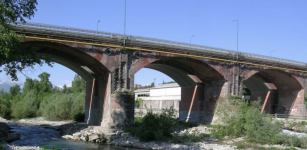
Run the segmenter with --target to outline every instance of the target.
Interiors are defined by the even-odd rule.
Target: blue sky
[[[237,50],[237,22],[231,22],[235,19],[239,19],[239,51],[263,55],[293,60],[306,62],[307,38],[307,0],[197,0],[126,0],[126,34],[176,41],[209,46],[233,50]],[[29,22],[42,23],[47,24],[79,28],[93,30],[97,30],[97,22],[99,31],[118,33],[124,34],[124,0],[94,0],[90,1],[80,0],[56,0],[50,1],[38,0],[37,11],[35,15]],[[51,74],[50,80],[56,85],[69,84],[73,78],[75,73],[56,64],[54,68],[40,67],[26,71],[27,75],[34,78],[39,74],[45,71]],[[153,82],[154,77],[157,83],[173,80],[154,72],[149,72],[149,69],[143,69],[136,74],[135,83],[145,84]],[[6,78],[2,72],[0,78]],[[20,75],[21,81],[25,80]]]

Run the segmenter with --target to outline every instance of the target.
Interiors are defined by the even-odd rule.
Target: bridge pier
[[[215,115],[214,117],[215,110],[218,100],[222,100],[226,98],[228,93],[229,93],[228,82],[222,81],[217,81],[203,85],[197,85],[193,87],[181,87],[181,100],[179,108],[179,119],[182,121],[188,121],[194,123],[211,123],[214,119]]]
[[[105,93],[107,86],[105,83],[106,82],[106,78],[101,76],[101,77],[94,78],[96,79],[86,81],[86,93],[85,112],[85,122],[89,124],[90,125],[100,125],[101,119],[102,121],[103,102],[103,101],[105,97]]]

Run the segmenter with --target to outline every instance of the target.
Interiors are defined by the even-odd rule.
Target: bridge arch
[[[26,50],[31,50],[31,48],[37,48],[37,54],[40,55],[45,56],[52,61],[60,64],[72,70],[82,77],[86,82],[85,112],[85,121],[90,124],[96,125],[100,125],[102,118],[103,105],[103,101],[105,97],[105,91],[107,88],[107,83],[106,85],[108,79],[109,71],[105,66],[93,57],[84,52],[81,51],[73,47],[68,46],[64,44],[46,41],[28,41],[21,44],[21,49]]]
[[[156,70],[161,72],[167,75],[180,85],[181,89],[181,99],[179,107],[179,116],[180,120],[186,121],[187,119],[191,122],[204,123],[210,123],[212,120],[217,100],[221,99],[226,97],[227,90],[224,89],[227,88],[226,81],[223,75],[213,67],[206,63],[197,59],[177,57],[169,57],[171,58],[153,59],[143,58],[139,59],[134,62],[134,70],[132,71],[133,75],[138,71],[143,68],[148,68]]]
[[[253,100],[261,99],[262,108],[265,112],[273,114],[277,113],[278,114],[296,115],[300,114],[303,110],[303,106],[299,106],[299,103],[303,102],[304,86],[294,76],[287,72],[279,70],[271,69],[264,69],[266,70],[256,71],[254,70],[247,74],[243,83],[251,92],[250,99]]]

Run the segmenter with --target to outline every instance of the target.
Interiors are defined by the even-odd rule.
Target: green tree
[[[51,64],[48,58],[44,58],[35,54],[38,49],[36,48],[31,48],[32,50],[25,51],[20,48],[21,43],[25,41],[26,39],[24,35],[19,35],[12,31],[13,25],[16,21],[25,21],[25,17],[29,19],[33,16],[36,9],[37,0],[0,0],[0,41],[0,56],[1,64],[5,64],[3,69],[8,76],[9,74],[14,81],[18,79],[16,75],[17,71],[20,71],[27,67],[32,67],[37,64],[40,65],[46,63],[51,66]]]
[[[10,95],[12,99],[13,97],[20,94],[20,90],[21,90],[19,86],[17,85],[15,85],[11,87],[10,90]]]
[[[46,92],[45,93],[51,92],[52,88],[52,84],[49,80],[50,74],[49,74],[45,72],[41,73],[38,77],[40,78],[39,84],[39,87],[40,93]]]
[[[0,90],[0,116],[7,119],[10,119],[11,115],[11,108],[10,95],[2,90]]]
[[[81,93],[79,92],[85,91],[85,80],[82,79],[81,76],[77,75],[75,75],[74,80],[72,82],[72,87],[71,87],[73,92],[76,93]]]

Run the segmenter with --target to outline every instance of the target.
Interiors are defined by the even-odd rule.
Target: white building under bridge
[[[158,111],[162,109],[168,109],[172,107],[178,112],[181,99],[181,87],[176,83],[170,83],[168,84],[162,84],[155,87],[148,88],[144,89],[138,89],[134,91],[135,93],[135,99],[140,98],[142,99],[141,105],[138,111],[137,109],[136,112],[141,111],[139,110],[146,111],[146,109],[151,109],[154,111]]]

